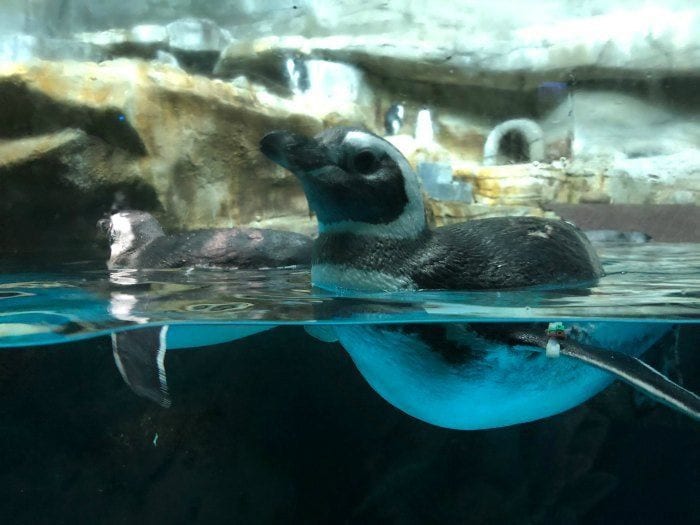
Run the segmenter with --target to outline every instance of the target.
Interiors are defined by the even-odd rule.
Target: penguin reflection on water
[[[598,257],[582,232],[566,222],[536,218],[513,217],[476,220],[432,230],[427,227],[419,180],[402,154],[382,138],[358,128],[331,128],[312,139],[285,131],[270,132],[261,141],[261,151],[269,158],[297,175],[319,223],[319,238],[315,241],[311,276],[313,285],[341,294],[349,292],[393,292],[403,290],[491,290],[534,286],[594,283],[603,273]],[[464,324],[388,326],[343,324],[334,327],[335,335],[322,334],[325,340],[338,339],[372,387],[393,405],[416,417],[441,426],[462,429],[492,428],[529,421],[561,412],[588,399],[613,381],[610,372],[660,400],[698,418],[700,399],[649,368],[636,358],[668,330],[662,324],[577,322],[571,325],[568,341],[552,345],[539,324]],[[550,359],[542,352],[549,344],[569,358]]]

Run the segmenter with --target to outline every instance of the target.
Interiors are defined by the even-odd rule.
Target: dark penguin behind
[[[266,229],[237,227],[200,230],[166,235],[157,220],[147,212],[130,210],[117,212],[99,222],[99,226],[109,237],[111,253],[108,265],[111,269],[122,268],[174,268],[194,266],[249,268],[276,267],[310,264],[312,241],[308,236],[296,233]]]

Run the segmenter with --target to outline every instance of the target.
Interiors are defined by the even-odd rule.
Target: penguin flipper
[[[138,395],[149,399],[166,408],[171,405],[168,389],[164,360],[166,349],[166,338],[168,326],[148,327],[111,334],[113,355],[117,367],[122,377],[131,390]]]
[[[622,353],[576,343],[571,341],[560,341],[560,350],[562,354],[603,370],[612,374],[652,398],[696,420],[700,420],[700,396],[680,386],[638,358]],[[545,335],[524,331],[515,331],[509,334],[509,338],[512,343],[531,346],[535,346],[545,349],[550,339]]]

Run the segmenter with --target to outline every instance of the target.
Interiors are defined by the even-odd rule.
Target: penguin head
[[[317,214],[320,233],[350,233],[398,238],[414,238],[426,228],[424,206],[418,178],[403,155],[390,143],[367,131],[356,128],[339,127],[329,129],[312,138],[285,131],[273,131],[261,139],[261,151],[273,161],[294,173],[301,182],[311,209]]]
[[[165,235],[158,221],[149,213],[141,211],[130,210],[113,213],[108,219],[103,219],[97,223],[107,233],[111,249],[111,258],[134,252],[157,238]]]

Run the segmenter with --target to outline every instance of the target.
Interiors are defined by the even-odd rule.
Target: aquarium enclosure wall
[[[551,1],[517,5],[510,2],[285,2],[153,1],[133,3],[73,0],[51,1],[4,1],[0,6],[0,128],[1,252],[58,257],[72,251],[95,252],[95,221],[116,202],[157,213],[163,225],[174,230],[251,225],[311,232],[316,229],[300,187],[290,174],[260,158],[256,143],[267,130],[285,128],[312,134],[333,125],[357,125],[389,138],[422,175],[430,216],[436,225],[495,215],[561,216],[579,221],[584,228],[640,229],[658,240],[684,240],[697,234],[698,158],[700,96],[698,92],[700,20],[695,2]]]
[[[188,523],[529,524],[700,524],[700,146],[700,0],[236,0],[0,0],[0,523]]]

